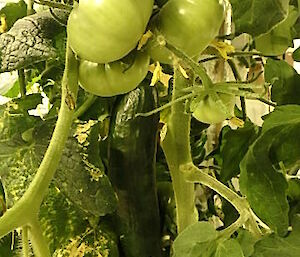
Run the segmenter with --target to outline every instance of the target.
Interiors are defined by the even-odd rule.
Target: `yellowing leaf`
[[[170,80],[172,76],[168,74],[163,73],[162,68],[159,62],[156,62],[156,64],[153,64],[149,66],[149,71],[153,73],[152,80],[150,85],[153,86],[159,81],[166,87],[168,87],[169,80]]]
[[[140,40],[138,44],[137,50],[141,50],[143,46],[144,46],[153,35],[153,33],[149,30],[144,34],[143,35]]]
[[[179,67],[179,71],[180,71],[184,78],[188,79],[189,77],[185,70],[184,69],[181,65],[177,66]]]
[[[230,120],[230,122],[232,125],[242,128],[240,127],[244,127],[244,121],[236,117],[232,117]]]
[[[5,16],[1,16],[0,19],[1,24],[0,27],[0,34],[1,34],[7,31],[7,24]]]
[[[230,59],[231,57],[228,56],[228,53],[231,53],[235,51],[235,50],[234,46],[231,45],[227,43],[223,42],[219,42],[213,41],[215,42],[212,42],[211,46],[217,50],[222,57],[226,60]]]
[[[159,80],[160,82],[160,78],[162,71],[162,67],[161,67],[159,62],[156,62],[156,64],[153,71],[153,75],[152,77],[151,84],[149,85],[154,86]]]
[[[167,124],[166,123],[164,124],[163,125],[160,131],[160,141],[162,142],[164,140],[167,133]]]

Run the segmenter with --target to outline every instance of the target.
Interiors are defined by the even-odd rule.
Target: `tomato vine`
[[[268,257],[272,255],[297,257],[299,253],[297,242],[300,232],[299,199],[300,194],[299,171],[300,143],[296,140],[300,126],[299,90],[300,76],[291,66],[291,57],[299,60],[298,49],[293,55],[286,51],[294,39],[299,37],[299,1],[288,1],[188,0],[127,0],[122,2],[115,0],[66,0],[62,1],[36,0],[35,3],[47,5],[50,10],[24,17],[33,13],[33,2],[12,4],[7,4],[1,14],[0,56],[1,71],[18,71],[17,79],[7,95],[13,99],[0,107],[0,176],[0,239],[0,256],[3,245],[10,245],[14,239],[22,241],[22,255],[42,257],[88,256],[125,257],[190,257],[201,256],[224,257]],[[250,99],[264,106],[267,115],[252,123]],[[7,236],[17,228],[22,231],[7,242]],[[11,18],[8,14],[17,12],[16,17]],[[285,244],[291,245],[291,249],[284,249]]]

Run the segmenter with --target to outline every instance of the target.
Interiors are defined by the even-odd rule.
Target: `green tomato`
[[[73,9],[69,17],[67,29],[70,44],[75,53],[81,58],[90,61],[98,63],[106,63],[121,59],[134,49],[145,30],[152,12],[154,0],[80,0],[79,5]]]
[[[233,95],[220,93],[218,94],[224,105],[226,106],[229,113],[225,113],[227,112],[221,108],[211,97],[212,96],[207,95],[202,99],[201,100],[194,103],[193,104],[194,106],[192,116],[198,120],[204,123],[213,124],[223,122],[225,119],[233,117],[234,114],[235,98]]]
[[[225,6],[223,0],[169,0],[162,8],[158,16],[158,20],[157,25],[160,32],[164,35],[165,39],[190,57],[194,57],[200,54],[219,33],[219,30],[223,22],[225,13]]]
[[[130,55],[120,60],[114,62],[102,64],[95,63],[84,60],[81,60],[79,67],[79,82],[81,87],[87,91],[93,94],[100,96],[106,97],[113,96],[126,93],[132,90],[138,86],[147,75],[150,59],[150,58],[146,53],[140,52],[134,56]]]
[[[288,48],[288,47],[293,45],[293,37],[291,29],[299,16],[298,9],[290,5],[288,17],[284,21],[280,23],[274,28],[269,32],[258,37],[255,40],[256,49],[266,55],[278,56],[284,54]]]

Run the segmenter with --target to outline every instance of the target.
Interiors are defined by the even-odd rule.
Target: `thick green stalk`
[[[207,186],[215,191],[228,201],[236,208],[239,213],[243,213],[249,209],[249,205],[245,198],[244,198],[240,196],[225,185],[216,179],[205,172],[199,169],[191,162],[185,164],[180,167],[181,170],[184,175],[184,179],[189,182],[192,183],[200,183],[206,186]]]
[[[261,235],[261,232],[257,224],[253,215],[249,204],[246,199],[240,196],[232,190],[222,183],[213,177],[198,168],[191,162],[189,163],[183,164],[180,168],[183,177],[187,182],[194,183],[200,183],[210,188],[216,192],[221,196],[232,204],[236,209],[239,212],[240,216],[239,222],[235,223],[235,227],[242,222],[246,223],[246,221],[250,222],[252,232],[258,239]]]
[[[70,131],[74,113],[74,103],[75,105],[78,89],[78,62],[76,59],[74,54],[68,46],[67,49],[66,65],[62,85],[62,98],[60,111],[55,129],[51,141],[40,166],[33,180],[28,189],[20,200],[0,218],[0,238],[4,236],[14,229],[27,225],[31,225],[32,220],[37,216],[41,204],[56,170],[63,152],[64,146]],[[40,235],[32,235],[38,230],[34,229],[30,232],[33,237],[37,237]],[[42,256],[44,257],[49,255],[47,251],[45,251]],[[46,249],[46,246],[40,246],[41,249]]]
[[[36,218],[32,220],[29,226],[29,234],[30,240],[32,244],[33,249],[35,256],[36,257],[51,257],[50,251],[49,250],[48,245],[43,234],[38,217],[36,217]]]
[[[62,99],[59,116],[50,143],[40,166],[35,177],[30,186],[24,195],[23,198],[33,202],[33,205],[39,209],[41,203],[47,191],[47,189],[52,179],[59,164],[66,141],[69,135],[71,126],[73,121],[74,109],[73,105],[75,104],[78,90],[78,62],[71,49],[67,49],[66,70],[65,69],[62,85]]]
[[[175,197],[176,204],[177,224],[178,234],[188,226],[198,221],[198,215],[195,206],[194,183],[186,182],[180,170],[180,166],[184,164],[192,162],[189,134],[190,136],[190,125],[191,115],[185,112],[185,102],[178,102],[172,105],[170,116],[167,125],[167,133],[162,143],[162,147],[167,160],[168,166],[171,174]],[[175,69],[174,74],[174,84],[172,100],[174,100],[182,96],[181,90],[189,86],[189,81],[183,77],[179,70]]]
[[[29,245],[28,230],[28,226],[24,226],[22,229],[22,251],[23,257],[29,257]]]

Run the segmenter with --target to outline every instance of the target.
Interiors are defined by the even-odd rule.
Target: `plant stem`
[[[31,15],[35,13],[34,9],[33,8],[34,0],[27,0],[27,15]]]
[[[37,216],[36,218],[31,221],[30,224],[29,231],[30,235],[30,239],[32,243],[33,249],[34,252],[36,257],[51,257],[51,256],[48,245],[43,235],[43,233]]]
[[[61,158],[65,143],[69,134],[72,122],[73,121],[74,109],[69,107],[70,98],[75,104],[78,90],[78,62],[74,54],[67,44],[66,65],[62,83],[62,98],[60,111],[54,132],[51,141],[39,168],[33,180],[28,189],[19,201],[0,218],[0,238],[17,228],[29,224],[34,216],[34,219],[38,213],[41,204]]]
[[[145,117],[150,116],[161,111],[171,107],[175,104],[183,101],[193,97],[197,95],[200,90],[198,90],[197,93],[193,92],[179,97],[174,100],[173,100],[162,106],[151,111],[144,113],[137,113],[135,117],[139,117],[140,116]]]
[[[204,86],[210,88],[208,87],[212,87],[213,83],[209,76],[207,74],[202,66],[186,55],[175,47],[168,43],[166,43],[166,47],[174,53],[174,54],[180,58],[193,69],[193,70],[201,79]]]
[[[29,257],[29,247],[28,230],[28,226],[24,226],[22,229],[22,249],[23,257]]]
[[[19,71],[18,69],[18,73],[19,85],[21,97],[27,96],[26,95],[26,87],[25,78],[24,69],[20,69]]]
[[[180,165],[180,169],[183,175],[185,180],[191,183],[200,183],[210,188],[216,192],[221,196],[232,204],[240,214],[243,221],[245,218],[246,222],[250,217],[250,220],[254,220],[251,209],[246,199],[240,196],[222,183],[213,177],[209,175],[195,166],[192,162]],[[255,221],[251,223],[251,227],[254,234],[258,237],[262,234],[258,227]],[[247,217],[242,217],[245,216]]]
[[[230,238],[231,235],[236,231],[244,224],[249,220],[250,216],[248,211],[246,211],[242,214],[240,214],[240,217],[232,224],[220,232],[219,238],[225,239]]]
[[[35,177],[23,197],[31,199],[38,208],[42,202],[48,187],[54,175],[62,155],[65,143],[69,135],[70,129],[73,121],[74,109],[68,105],[69,101],[76,102],[78,87],[78,62],[72,50],[67,45],[66,62],[66,66],[62,82],[62,98],[59,116],[48,148],[42,161]]]
[[[27,204],[23,201],[21,201],[22,197],[14,206],[6,211],[0,219],[0,238],[1,238],[17,228],[27,224],[28,220],[26,214],[24,214],[24,208]]]
[[[180,167],[182,172],[184,173],[184,176],[185,180],[191,183],[200,183],[206,186],[207,186],[215,191],[228,201],[236,208],[239,213],[243,213],[245,209],[248,209],[248,204],[245,198],[243,198],[213,177],[198,168],[192,163],[186,163]]]
[[[83,114],[84,114],[87,109],[92,106],[92,105],[96,100],[98,98],[94,95],[90,94],[87,98],[85,102],[75,111],[74,115],[74,119],[76,119],[82,115]]]
[[[166,157],[169,169],[171,174],[176,204],[176,209],[177,229],[179,234],[182,231],[188,226],[198,221],[198,216],[195,208],[194,183],[185,182],[183,175],[180,171],[180,166],[192,161],[189,135],[190,137],[190,124],[191,116],[185,112],[185,102],[177,102],[171,106],[171,113],[167,125],[167,132],[166,136],[162,142],[162,148]],[[189,81],[183,77],[179,70],[175,68],[174,75],[174,84],[172,100],[178,99],[182,95],[181,89],[189,86]]]
[[[241,82],[242,80],[242,79],[234,62],[234,61],[229,59],[228,62],[229,65],[232,71],[237,82]],[[242,111],[243,117],[243,121],[246,121],[247,117],[246,103],[245,98],[246,97],[240,96],[240,100]]]
[[[225,112],[228,117],[231,117],[232,114],[231,114],[226,105],[225,105],[220,97],[213,88],[213,83],[212,81],[201,64],[196,63],[196,62],[181,51],[172,45],[168,43],[166,43],[166,47],[171,51],[185,63],[191,67],[195,74],[199,76],[205,89],[210,91],[209,93],[214,102],[216,102],[219,109]]]
[[[256,99],[270,106],[275,107],[277,106],[277,104],[269,101],[263,98],[260,98]]]

